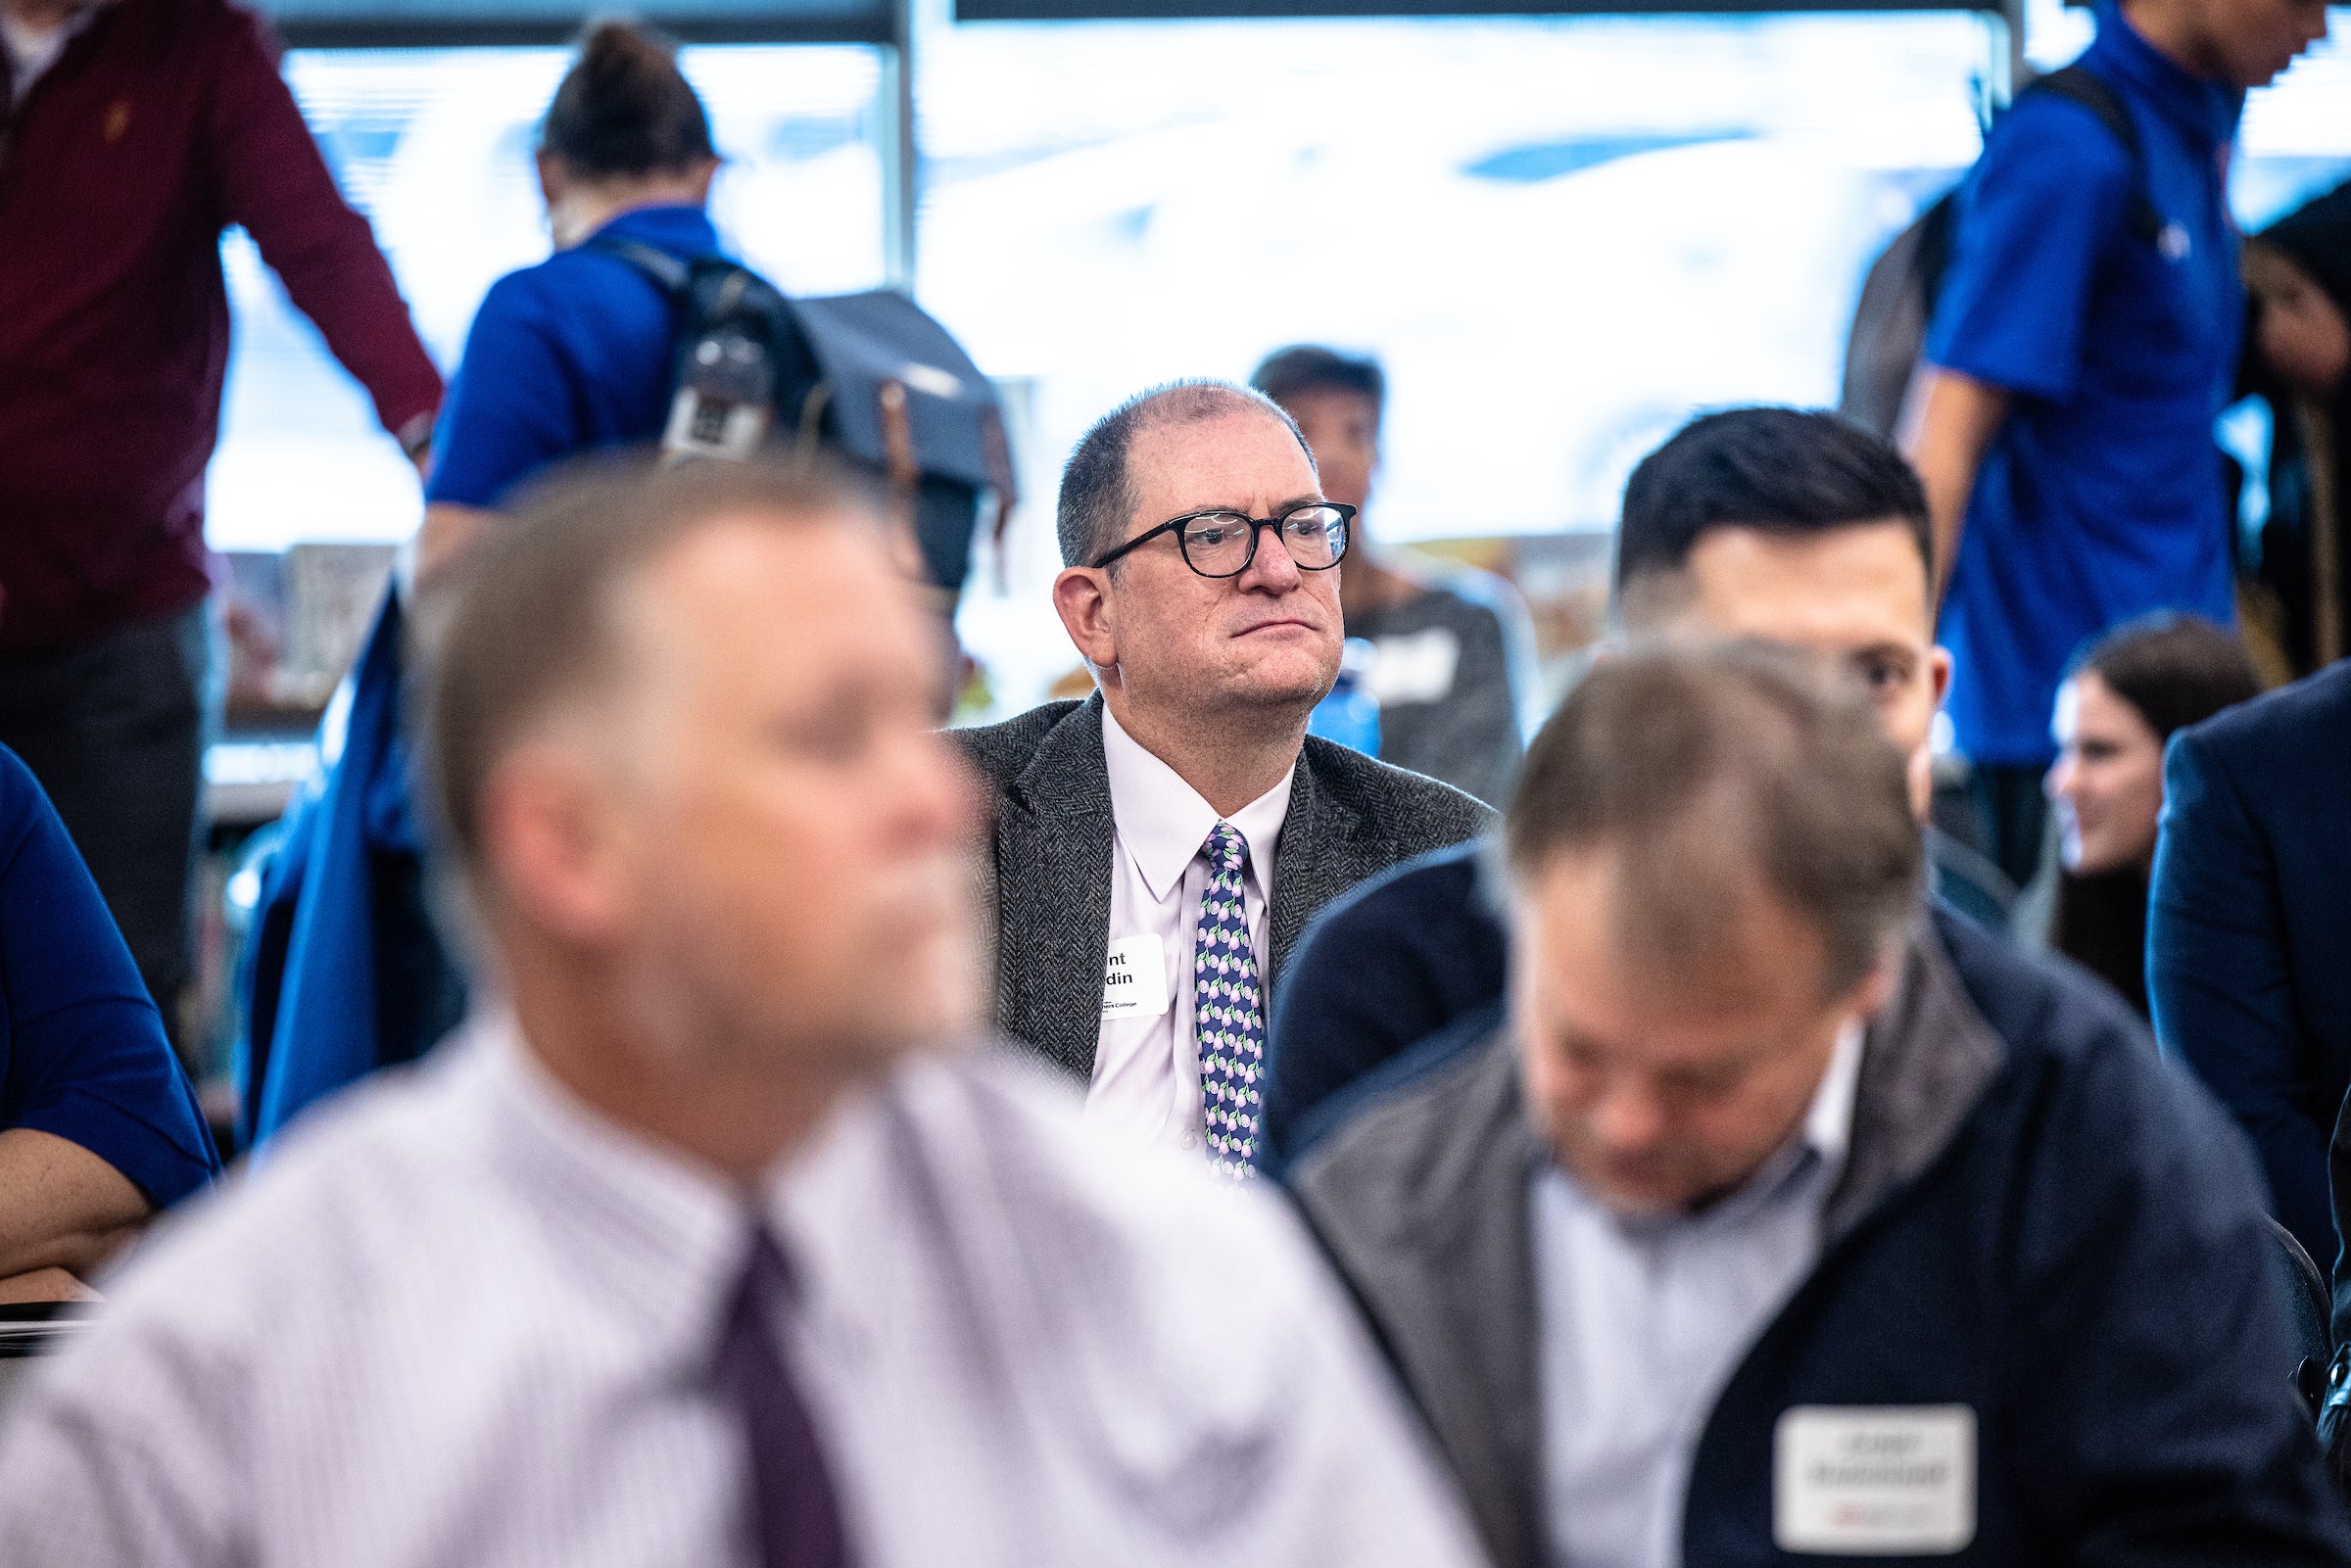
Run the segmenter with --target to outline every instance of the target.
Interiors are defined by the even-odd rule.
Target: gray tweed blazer
[[[1102,698],[1048,703],[995,726],[952,732],[993,789],[995,817],[984,882],[995,922],[997,1027],[1073,1074],[1089,1080],[1093,1069],[1110,918],[1113,817],[1103,747]],[[1391,864],[1490,832],[1497,819],[1488,807],[1448,785],[1310,736],[1295,772],[1271,893],[1268,996],[1309,920],[1337,896]]]

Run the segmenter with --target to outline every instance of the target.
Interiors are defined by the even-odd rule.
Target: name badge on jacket
[[[1976,1415],[1968,1405],[1916,1406],[1796,1406],[1783,1413],[1774,1432],[1774,1542],[1783,1551],[1843,1555],[1945,1554],[1962,1550],[1976,1534]]]
[[[1170,1000],[1161,936],[1148,933],[1112,940],[1108,947],[1101,1015],[1102,1020],[1157,1018],[1168,1011]]]

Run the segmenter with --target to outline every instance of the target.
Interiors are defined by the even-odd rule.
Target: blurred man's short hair
[[[1134,439],[1146,429],[1205,421],[1235,411],[1260,411],[1281,422],[1314,460],[1294,421],[1276,403],[1251,389],[1221,380],[1195,379],[1159,385],[1134,395],[1098,420],[1078,442],[1065,465],[1058,496],[1056,527],[1064,567],[1085,566],[1121,543],[1138,502],[1128,473],[1128,457]]]
[[[722,522],[792,528],[846,514],[884,526],[877,499],[863,480],[827,462],[703,461],[657,467],[633,459],[577,464],[531,493],[516,516],[504,520],[455,568],[454,596],[420,702],[430,801],[446,845],[469,880],[481,870],[480,794],[497,764],[547,713],[565,700],[621,685],[615,606],[623,589],[645,569],[700,530]]]
[[[1754,879],[1820,933],[1826,945],[1828,994],[1841,995],[1865,976],[1909,919],[1921,887],[1923,845],[1907,793],[1904,765],[1858,688],[1793,650],[1744,643],[1636,650],[1594,666],[1533,741],[1505,825],[1504,845],[1511,877],[1529,881],[1559,853],[1612,849],[1625,869],[1617,916],[1627,949],[1674,974],[1722,949],[1746,905],[1740,894]]]
[[[1377,359],[1368,356],[1351,356],[1320,345],[1295,345],[1272,352],[1257,366],[1250,378],[1251,387],[1287,408],[1297,397],[1325,392],[1345,393],[1369,400],[1375,420],[1384,409],[1385,376]]]
[[[1703,415],[1689,423],[1637,466],[1626,485],[1617,544],[1614,583],[1620,606],[1641,580],[1682,572],[1700,541],[1713,530],[1734,527],[1786,536],[1811,536],[1867,523],[1897,521],[1912,532],[1932,584],[1932,542],[1927,500],[1918,475],[1892,446],[1833,412],[1752,406]]]

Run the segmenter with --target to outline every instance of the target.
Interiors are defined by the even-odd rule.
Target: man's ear
[[[628,893],[615,832],[619,821],[604,790],[579,757],[556,744],[524,744],[505,754],[483,784],[479,809],[482,855],[489,878],[504,900],[532,924],[581,946],[600,946],[617,932],[627,914]]]
[[[566,194],[566,180],[559,162],[548,150],[542,149],[534,156],[539,186],[545,207],[552,213],[560,203]]]
[[[1941,711],[1950,686],[1953,668],[1953,658],[1946,648],[1937,643],[1930,648],[1930,674],[1935,711]]]
[[[1054,580],[1052,591],[1054,606],[1075,647],[1097,673],[1115,668],[1118,662],[1114,595],[1108,568],[1073,567],[1064,569]]]

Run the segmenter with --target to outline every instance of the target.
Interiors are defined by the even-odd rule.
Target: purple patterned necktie
[[[1217,1173],[1235,1179],[1250,1175],[1260,1102],[1258,1086],[1265,1047],[1265,1025],[1256,960],[1245,912],[1243,876],[1248,856],[1246,841],[1230,822],[1219,821],[1201,848],[1213,871],[1203,896],[1194,955],[1194,1022],[1209,1157]]]
[[[761,1568],[848,1568],[850,1561],[839,1507],[814,1425],[793,1384],[775,1331],[776,1317],[790,1291],[790,1266],[765,1228],[754,1228],[743,1278],[731,1309],[718,1359],[718,1381],[723,1400],[734,1409],[745,1433],[757,1560]]]

